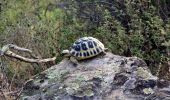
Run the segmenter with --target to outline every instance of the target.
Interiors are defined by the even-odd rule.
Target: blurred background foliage
[[[170,80],[170,74],[169,70],[170,66],[169,62],[170,56],[170,0],[0,0],[0,46],[11,43],[26,48],[33,50],[34,53],[41,58],[46,58],[55,56],[57,57],[56,64],[63,58],[59,55],[63,49],[66,49],[77,39],[84,36],[92,36],[97,38],[103,42],[108,49],[113,53],[118,55],[127,56],[136,56],[141,58],[145,60],[150,69],[151,69],[152,73],[164,79]],[[29,64],[5,57],[0,57],[1,67],[1,72],[6,74],[9,84],[15,88],[17,87],[32,76],[48,68],[54,64]],[[17,52],[24,56],[29,57],[29,55]]]

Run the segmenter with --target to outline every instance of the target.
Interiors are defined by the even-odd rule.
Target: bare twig
[[[16,45],[12,44],[8,44],[4,46],[3,46],[1,50],[0,51],[1,56],[2,55],[7,51],[11,49],[9,48],[16,50],[24,52],[28,52],[31,56],[31,57],[35,58],[39,58],[34,55],[33,54],[31,50],[24,48],[22,48]]]
[[[22,61],[32,63],[43,63],[51,61],[53,61],[57,58],[56,57],[44,59],[34,59],[26,58],[16,54],[11,51],[7,51],[4,55],[8,56],[9,57],[15,58]]]
[[[22,48],[12,44],[8,44],[4,46],[3,47],[0,51],[0,55],[3,56],[3,55],[6,56],[20,60],[25,62],[32,63],[43,63],[53,61],[55,61],[56,57],[44,59],[38,59],[39,58],[33,55],[31,50],[24,48]],[[37,58],[35,59],[27,58],[19,55],[11,51],[10,52],[10,48],[14,49],[15,50],[24,51],[22,52],[27,52],[32,56],[35,58]]]

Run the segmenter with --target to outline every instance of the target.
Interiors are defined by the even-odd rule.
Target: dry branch
[[[33,55],[31,50],[24,48],[22,48],[12,44],[8,44],[4,46],[3,47],[0,51],[0,55],[2,56],[6,56],[20,60],[25,62],[32,63],[43,63],[53,61],[55,61],[56,57],[51,58],[41,59]],[[19,55],[9,50],[11,49],[9,48],[20,51],[27,52],[34,58],[37,58],[35,59],[27,58]]]

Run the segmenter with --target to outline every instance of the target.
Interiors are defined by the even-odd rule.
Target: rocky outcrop
[[[108,53],[102,57],[102,55],[97,57],[79,62],[79,65],[76,66],[66,58],[57,65],[53,66],[49,69],[36,76],[33,80],[30,81],[25,85],[24,90],[20,98],[22,100],[145,100],[162,100],[162,99],[166,100],[170,100],[170,88],[168,82],[162,80],[158,80],[158,78],[152,75],[144,61],[136,57],[126,57],[114,55],[112,53]]]

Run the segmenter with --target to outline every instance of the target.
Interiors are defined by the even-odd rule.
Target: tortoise
[[[71,47],[70,46],[70,50],[63,50],[62,53],[64,55],[67,57],[70,57],[71,62],[72,62],[77,65],[79,60],[83,60],[86,59],[91,58],[98,55],[102,53],[105,54],[107,54],[104,52],[108,49],[104,47],[103,43],[102,43],[97,39],[93,37],[83,37],[75,41]]]

